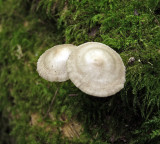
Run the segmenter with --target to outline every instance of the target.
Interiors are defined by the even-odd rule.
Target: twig
[[[156,17],[151,9],[149,8],[150,11],[155,19],[155,21],[158,25],[159,27],[160,25],[160,23]]]
[[[149,62],[147,63],[153,66],[153,64]]]
[[[48,109],[46,115],[45,113],[44,119],[47,117],[51,109],[51,107],[53,104],[57,94],[59,90],[59,89],[58,87],[53,97],[50,105]]]

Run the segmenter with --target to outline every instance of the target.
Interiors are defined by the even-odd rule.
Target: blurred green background
[[[160,144],[160,0],[0,0],[0,144],[127,144]],[[53,46],[60,44],[69,43],[79,45],[89,41],[101,42],[108,45],[120,54],[126,67],[126,80],[125,87],[120,92],[113,96],[105,98],[97,98],[85,94],[78,89],[69,81],[62,83],[53,83],[43,80],[38,74],[36,70],[36,64],[39,57],[43,52]],[[136,59],[132,62],[128,62],[131,57]]]

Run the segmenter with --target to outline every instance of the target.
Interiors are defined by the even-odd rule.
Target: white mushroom
[[[113,95],[119,91],[124,87],[125,79],[125,67],[121,58],[120,55],[108,46],[104,44],[96,42],[87,42],[77,47],[71,54],[68,60],[67,64],[67,68],[69,76],[69,77],[74,84],[81,90],[86,93],[93,96],[104,97],[110,96]]]
[[[47,50],[42,54],[38,60],[37,65],[37,70],[40,76],[46,80],[53,82],[54,81],[60,82],[68,80],[68,74],[66,68],[66,61],[67,61],[69,56],[73,49],[77,47],[71,44],[61,44],[63,45],[58,45],[51,48]]]

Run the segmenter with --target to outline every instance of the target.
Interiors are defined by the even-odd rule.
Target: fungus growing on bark
[[[60,82],[68,80],[68,74],[66,68],[66,61],[67,61],[69,56],[73,49],[77,47],[71,44],[61,44],[63,45],[58,45],[51,48],[47,50],[42,54],[38,60],[37,65],[37,70],[40,76],[46,80],[50,81],[51,82],[55,81]]]
[[[100,97],[105,97],[113,95],[119,91],[124,87],[125,79],[125,67],[121,58],[120,55],[108,46],[104,44],[96,42],[87,42],[77,47],[71,54],[67,62],[67,68],[70,80],[75,84],[76,88],[77,87],[82,91],[90,95]]]

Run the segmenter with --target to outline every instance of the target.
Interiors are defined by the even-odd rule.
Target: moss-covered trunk
[[[160,0],[148,0],[144,1],[132,0],[58,0],[0,0],[0,128],[0,143],[5,144],[15,143],[20,144],[108,144],[112,143],[117,144],[125,143],[132,144],[156,144],[160,143],[160,113],[159,109],[160,105]],[[44,51],[55,45],[60,44],[69,43],[79,45],[89,41],[95,41],[103,43],[111,47],[120,54],[126,67],[126,79],[125,88],[115,95],[107,98],[98,98],[87,95],[79,90],[69,81],[62,83],[53,83],[43,80],[36,71],[36,64],[39,57]]]

